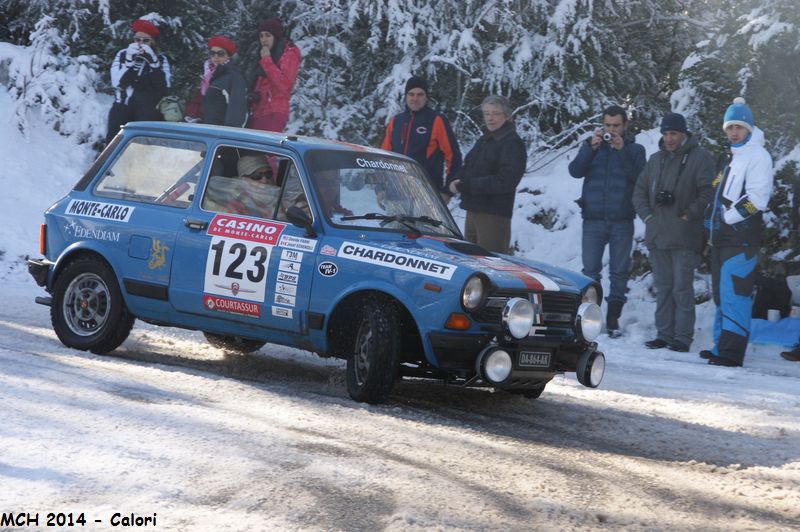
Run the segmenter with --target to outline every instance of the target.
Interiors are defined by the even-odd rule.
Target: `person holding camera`
[[[110,142],[118,132],[121,126],[128,122],[146,120],[159,121],[164,119],[157,107],[158,103],[165,95],[171,84],[170,65],[165,55],[158,52],[156,39],[160,36],[160,30],[152,23],[142,18],[132,22],[133,41],[128,47],[116,54],[110,70],[111,83],[115,90],[115,101],[109,113],[106,143]]]
[[[636,179],[644,166],[646,160],[644,147],[636,143],[634,135],[627,131],[628,116],[622,107],[614,105],[603,110],[602,127],[583,143],[576,157],[569,165],[569,172],[575,178],[585,178],[581,197],[577,202],[581,208],[583,220],[582,252],[583,274],[599,282],[601,278],[602,260],[606,244],[609,248],[609,266],[610,288],[607,299],[606,326],[609,338],[617,338],[622,335],[618,320],[626,300],[627,282],[630,274],[635,212],[631,200]]]
[[[650,349],[668,348],[678,352],[688,352],[693,340],[695,320],[695,306],[693,282],[695,269],[700,265],[703,242],[703,216],[711,197],[715,163],[711,154],[699,145],[697,138],[688,131],[684,115],[668,112],[661,121],[661,138],[658,151],[651,156],[637,181],[633,197],[633,203],[639,216],[646,224],[645,241],[648,250],[656,297],[655,323],[657,332],[656,339],[645,342],[645,346]]]
[[[251,112],[248,128],[277,132],[283,131],[289,119],[290,101],[291,95],[302,59],[300,49],[285,36],[283,24],[279,18],[271,18],[261,22],[259,26],[259,42],[261,46],[256,79],[248,96]]]

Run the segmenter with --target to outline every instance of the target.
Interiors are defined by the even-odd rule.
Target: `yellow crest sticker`
[[[153,240],[150,255],[150,259],[148,263],[148,268],[152,270],[160,268],[165,264],[165,258],[166,252],[170,249],[169,246],[164,245],[158,240]]]

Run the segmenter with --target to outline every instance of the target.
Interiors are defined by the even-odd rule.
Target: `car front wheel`
[[[370,300],[363,305],[354,321],[353,333],[354,339],[351,355],[347,358],[346,376],[348,393],[356,402],[383,403],[389,398],[397,372],[401,342],[397,313],[392,303],[379,300]]]
[[[136,318],[129,312],[123,300],[115,275],[109,266],[98,258],[88,257],[73,261],[64,268],[55,281],[53,289],[53,301],[51,307],[51,319],[54,330],[63,344],[74,349],[87,350],[97,354],[104,354],[114,350],[126,339]]]

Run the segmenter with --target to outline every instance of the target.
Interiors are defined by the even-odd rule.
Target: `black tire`
[[[348,393],[353,400],[374,404],[385,402],[390,396],[398,371],[401,340],[397,312],[393,303],[385,300],[368,300],[360,308],[356,318],[353,322],[352,333],[354,340],[347,361],[346,376]]]
[[[109,353],[121,345],[128,336],[135,320],[125,304],[113,270],[102,259],[95,257],[83,257],[70,263],[58,274],[53,287],[53,299],[51,307],[51,322],[56,333],[61,342],[68,347],[100,354]]]
[[[216,348],[229,352],[244,354],[255,352],[268,343],[264,341],[248,339],[236,336],[222,335],[206,332],[203,333],[209,344]]]

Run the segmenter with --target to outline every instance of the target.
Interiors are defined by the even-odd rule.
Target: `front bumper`
[[[47,285],[48,277],[52,263],[45,259],[31,259],[27,259],[28,271],[39,286],[43,287]]]

